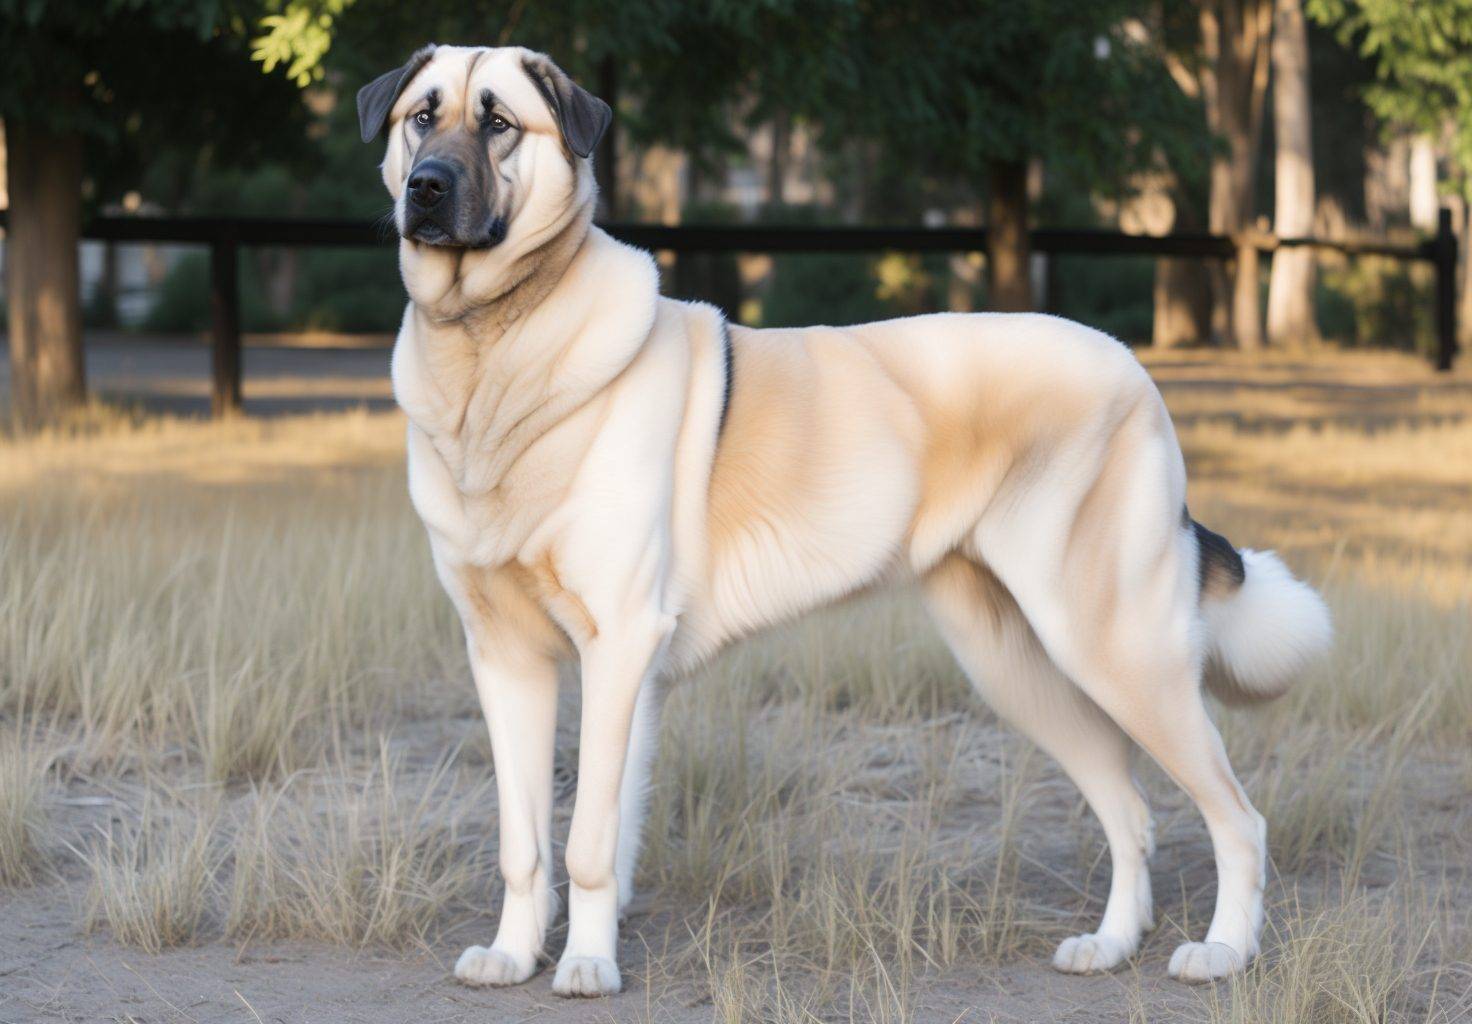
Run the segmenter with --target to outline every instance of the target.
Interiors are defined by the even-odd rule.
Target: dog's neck
[[[543,230],[547,241],[509,260],[491,298],[447,317],[442,306],[411,305],[412,328],[402,333],[394,358],[395,393],[412,422],[431,439],[465,494],[484,493],[497,486],[526,449],[619,374],[638,349],[637,339],[600,341],[572,311],[589,306],[588,290],[600,290],[602,280],[579,265],[599,233],[591,229],[590,203],[562,223]]]
[[[475,251],[428,247],[406,239],[401,257],[406,285],[417,317],[433,328],[462,328],[483,343],[492,343],[545,298],[563,276],[587,237],[594,211],[591,200],[535,231],[517,245],[509,240],[500,247]]]
[[[586,241],[592,218],[591,203],[533,233],[533,244],[520,246],[518,251],[474,253],[420,253],[414,271],[405,274],[411,293],[412,336],[420,369],[447,406],[463,408],[487,364],[506,363],[508,354],[532,358],[549,354],[546,343],[527,353],[497,351],[511,347],[530,313],[553,292]],[[424,260],[438,261],[435,270],[443,271],[447,257],[455,259],[453,284],[447,289],[425,288],[420,278]],[[473,291],[468,285],[470,278],[476,281]]]

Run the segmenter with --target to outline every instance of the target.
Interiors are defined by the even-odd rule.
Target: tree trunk
[[[119,327],[118,305],[119,299],[119,276],[118,243],[113,241],[103,243],[100,273],[93,298],[90,304],[94,324],[111,329]]]
[[[81,183],[81,139],[76,135],[54,134],[42,128],[12,120],[7,122],[9,218],[7,284],[13,415],[21,425],[35,427],[85,399],[78,261]]]
[[[1308,43],[1301,0],[1277,0],[1272,42],[1273,92],[1276,151],[1274,228],[1280,237],[1302,237],[1312,234],[1315,198]],[[1286,246],[1275,251],[1272,261],[1267,318],[1267,339],[1276,346],[1297,347],[1318,338],[1314,304],[1315,258],[1312,249]]]
[[[1365,229],[1374,234],[1384,234],[1407,210],[1410,187],[1410,174],[1413,162],[1411,137],[1401,134],[1387,137],[1375,132],[1366,142],[1362,152]],[[1435,231],[1434,218],[1428,229]]]
[[[1435,140],[1428,135],[1422,134],[1412,139],[1409,163],[1409,210],[1412,226],[1428,234],[1436,232],[1439,213],[1440,203],[1437,187],[1437,157]]]
[[[1152,331],[1152,343],[1155,347],[1165,349],[1206,341],[1210,336],[1211,290],[1206,269],[1201,260],[1173,257],[1161,257],[1156,260],[1154,288],[1154,313]]]
[[[770,207],[782,207],[785,203],[785,184],[791,145],[790,139],[791,113],[784,109],[779,109],[774,113],[771,124],[771,148],[767,171],[767,202]]]
[[[1452,203],[1454,223],[1462,229],[1458,239],[1459,249],[1459,278],[1457,312],[1457,338],[1463,361],[1469,358],[1467,353],[1472,352],[1472,204],[1464,200],[1459,203]]]
[[[1212,296],[1210,270],[1217,263],[1186,257],[1161,257],[1156,260],[1154,287],[1154,314],[1152,328],[1152,344],[1160,348],[1173,348],[1188,344],[1202,344],[1211,340]],[[1154,233],[1163,234],[1176,230],[1189,232],[1202,230],[1199,210],[1180,192],[1179,183],[1174,181],[1162,194],[1162,210]]]
[[[301,248],[291,247],[275,251],[258,249],[257,261],[265,287],[267,302],[272,313],[279,322],[284,323],[291,317],[295,300],[297,283],[300,276]]]
[[[1028,230],[1027,166],[1024,161],[995,161],[990,168],[987,245],[988,301],[991,311],[1022,312],[1032,310],[1030,242]]]
[[[1209,231],[1235,236],[1248,227],[1254,215],[1254,177],[1269,73],[1268,43],[1271,35],[1272,0],[1209,0],[1201,7],[1199,18],[1204,64],[1200,75],[1209,129],[1226,143],[1226,149],[1213,155],[1210,171]],[[1262,340],[1254,269],[1235,261],[1231,267],[1212,265],[1212,328],[1218,342],[1253,348]],[[1254,287],[1247,287],[1249,273]]]
[[[1237,347],[1245,351],[1256,351],[1262,348],[1263,342],[1261,323],[1259,258],[1258,250],[1249,233],[1239,241],[1232,271],[1232,294],[1231,321]]]
[[[1206,340],[1209,336],[1210,295],[1203,260],[1160,256],[1155,261],[1151,345],[1164,349]],[[1152,171],[1136,175],[1132,180],[1135,193],[1120,205],[1119,226],[1124,232],[1154,236],[1166,236],[1179,227],[1183,230],[1201,230],[1199,219],[1188,203],[1179,196],[1179,181],[1173,172]]]

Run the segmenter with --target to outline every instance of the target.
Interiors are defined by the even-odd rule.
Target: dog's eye
[[[422,110],[413,116],[415,123],[421,127],[429,127],[433,122],[434,118],[432,113],[426,110]]]
[[[511,126],[510,121],[499,115],[492,115],[489,119],[487,123],[491,131],[498,134],[507,131]]]

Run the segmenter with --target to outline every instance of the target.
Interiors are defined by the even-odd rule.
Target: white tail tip
[[[1207,597],[1201,606],[1209,638],[1206,684],[1217,697],[1228,703],[1252,702],[1280,697],[1309,666],[1328,652],[1332,641],[1332,621],[1327,605],[1313,588],[1294,577],[1276,553],[1241,549],[1246,579],[1238,589],[1219,598]]]

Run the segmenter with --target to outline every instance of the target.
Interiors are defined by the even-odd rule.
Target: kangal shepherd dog
[[[566,846],[568,933],[552,987],[557,994],[589,996],[618,992],[617,922],[632,892],[664,684],[754,630],[889,581],[913,579],[964,671],[991,706],[1063,765],[1102,823],[1113,861],[1109,899],[1098,930],[1063,941],[1052,963],[1065,972],[1109,971],[1132,956],[1152,923],[1150,814],[1130,771],[1133,747],[1146,750],[1196,803],[1208,826],[1219,878],[1215,911],[1204,941],[1181,944],[1168,964],[1173,977],[1198,983],[1239,971],[1258,953],[1266,854],[1264,824],[1234,776],[1201,689],[1238,702],[1274,698],[1331,640],[1326,606],[1271,553],[1239,551],[1188,516],[1183,459],[1161,396],[1129,350],[1099,331],[1044,315],[930,315],[846,328],[746,329],[708,305],[661,298],[655,261],[591,225],[596,192],[590,158],[612,113],[544,56],[521,48],[427,47],[364,88],[357,97],[364,141],[387,134],[382,178],[393,198],[408,305],[392,358],[394,393],[408,416],[409,491],[428,531],[437,572],[463,620],[475,683],[489,727],[498,793],[504,904],[493,943],[465,950],[454,976],[471,985],[523,983],[544,962],[547,928],[558,913],[550,829],[558,663],[578,659],[583,697],[575,809]]]

